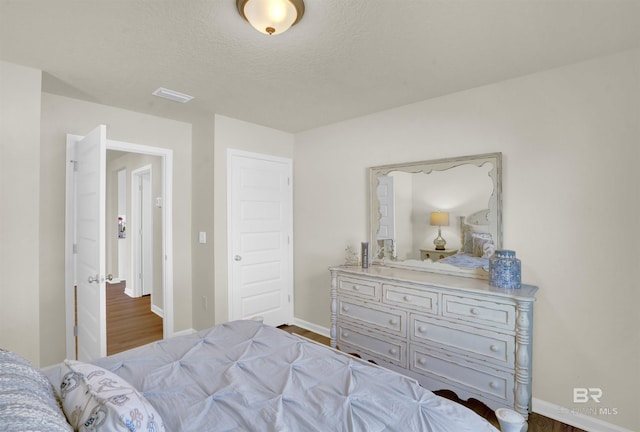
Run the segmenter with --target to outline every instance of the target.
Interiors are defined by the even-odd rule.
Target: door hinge
[[[76,337],[78,336],[78,326],[74,326],[73,329],[73,336]]]
[[[291,303],[291,296],[289,293],[288,298],[288,302]]]
[[[78,171],[78,162],[76,160],[72,160],[69,162],[73,164],[73,171],[76,172]]]
[[[78,252],[78,246],[77,244],[73,244],[72,248],[72,252],[73,254],[77,254]]]

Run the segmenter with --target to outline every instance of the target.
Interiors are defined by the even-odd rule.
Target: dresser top
[[[498,288],[490,285],[487,280],[435,273],[426,272],[397,268],[376,265],[372,265],[368,268],[364,269],[360,266],[337,266],[329,268],[332,271],[337,271],[354,276],[368,277],[376,277],[396,281],[408,283],[432,285],[445,288],[460,289],[471,292],[484,293],[496,295],[523,300],[534,300],[538,287],[524,284],[518,289],[510,289]]]

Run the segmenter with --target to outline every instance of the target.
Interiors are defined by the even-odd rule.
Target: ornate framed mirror
[[[383,265],[487,279],[488,275],[488,259],[496,249],[502,249],[502,153],[485,154],[435,160],[370,167],[370,251],[373,262]]]

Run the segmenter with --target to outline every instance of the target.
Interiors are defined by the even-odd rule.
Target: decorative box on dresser
[[[530,408],[531,391],[533,305],[536,286],[524,285],[519,289],[503,289],[492,287],[486,280],[373,265],[368,268],[341,266],[331,268],[331,345],[343,351],[356,354],[362,358],[412,377],[430,390],[448,389],[454,391],[462,399],[475,398],[493,409],[504,407],[516,410],[527,419]]]

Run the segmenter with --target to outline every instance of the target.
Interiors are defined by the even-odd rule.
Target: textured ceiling
[[[238,15],[234,0],[0,0],[0,59],[44,70],[43,91],[187,121],[194,115],[216,113],[291,132],[297,132],[378,111],[640,46],[640,0],[305,0],[306,12],[301,22],[282,35],[269,37],[256,31]],[[161,86],[196,96],[193,101],[185,105],[153,97],[150,92]]]

